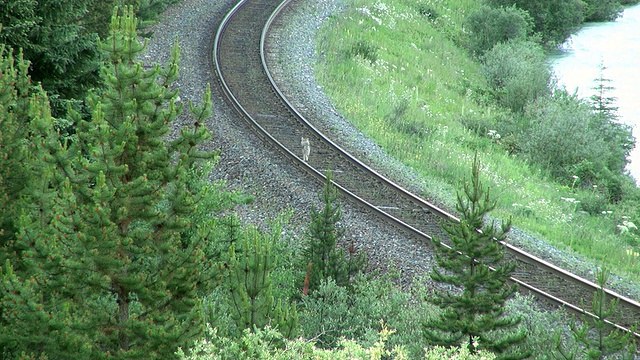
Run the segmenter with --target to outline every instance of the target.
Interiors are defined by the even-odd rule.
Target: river
[[[618,107],[619,121],[633,126],[633,133],[637,140],[636,148],[631,152],[628,170],[640,185],[640,4],[625,9],[623,15],[614,22],[592,23],[583,27],[566,42],[559,51],[551,55],[551,65],[560,85],[564,86],[571,92],[577,90],[579,97],[588,98],[595,93],[596,80],[600,75],[600,65],[603,64],[606,68],[603,73],[605,79],[611,79],[609,85],[615,88],[608,94],[618,99],[614,105]]]

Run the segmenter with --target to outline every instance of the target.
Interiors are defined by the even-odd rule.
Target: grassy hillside
[[[481,63],[464,48],[468,33],[464,27],[466,17],[479,6],[479,2],[471,0],[387,0],[383,1],[351,0],[349,10],[330,19],[322,31],[317,52],[323,55],[316,69],[319,80],[342,113],[393,156],[419,172],[427,184],[424,196],[451,203],[460,180],[468,173],[475,151],[481,155],[483,180],[499,198],[499,206],[493,214],[499,217],[512,217],[514,226],[540,238],[559,248],[576,252],[592,260],[595,266],[605,266],[632,280],[640,274],[638,255],[640,242],[634,224],[638,224],[638,190],[628,183],[624,184],[623,199],[612,204],[603,199],[597,185],[577,186],[581,179],[574,177],[559,181],[543,168],[508,150],[509,139],[495,130],[499,121],[512,115],[486,95],[488,86],[482,72]]]

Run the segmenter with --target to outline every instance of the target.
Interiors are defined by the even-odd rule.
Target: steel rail
[[[377,172],[353,156],[336,144],[310,123],[291,103],[279,87],[271,74],[265,54],[266,39],[270,28],[275,20],[287,6],[295,0],[285,0],[279,4],[269,16],[261,32],[259,49],[263,70],[274,91],[286,106],[288,111],[292,114],[311,131],[319,137],[323,138],[336,151],[348,158],[355,164],[389,186],[411,198],[434,213],[445,219],[458,222],[458,218],[410,192]],[[281,143],[264,128],[260,124],[259,120],[253,117],[243,106],[233,93],[225,81],[219,58],[219,43],[229,21],[249,0],[242,0],[226,15],[215,36],[213,61],[219,82],[228,100],[232,105],[249,123],[263,139],[276,146],[284,155],[319,181],[324,182],[326,178],[325,174],[312,166],[295,155],[293,151]],[[500,242],[506,247],[507,251],[520,261],[534,265],[572,283],[576,283],[594,292],[600,289],[623,304],[640,312],[640,303],[619,294],[607,288],[602,289],[598,285],[524,251],[508,243]],[[431,241],[431,236],[393,216],[358,196],[348,189],[337,183],[332,183],[345,195],[401,229],[427,241]],[[535,287],[513,276],[509,279],[523,289],[576,313],[584,314],[595,317],[593,313],[588,311]],[[623,326],[607,321],[611,325],[619,329],[631,332],[631,330]],[[636,337],[640,338],[640,334],[633,332]]]

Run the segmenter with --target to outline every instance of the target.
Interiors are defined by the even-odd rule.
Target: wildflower
[[[574,175],[572,176],[573,180],[572,185],[571,187],[573,188],[575,186],[576,182],[580,181],[579,180],[579,177],[576,175]]]
[[[373,7],[375,7],[373,8],[380,12],[384,12],[388,9],[386,4],[382,3],[378,2],[380,3],[376,3]]]
[[[632,229],[636,230],[638,229],[636,225],[633,222],[624,220],[622,223],[623,224],[619,224],[615,227],[617,227],[620,233],[620,234],[624,234],[628,232]]]
[[[361,13],[367,16],[371,16],[371,13],[369,9],[365,7],[358,9]]]
[[[488,130],[488,134],[487,135],[492,138],[492,139],[497,141],[498,140],[502,137],[501,136],[496,130]],[[474,111],[470,110],[468,111],[471,113]]]
[[[619,225],[616,225],[617,229],[619,230],[620,234],[624,234],[628,232],[629,229],[625,226],[621,224],[617,224]],[[627,250],[627,254],[629,254],[629,250]]]
[[[479,347],[479,342],[477,338],[475,337],[473,337],[472,345],[474,349],[478,349]]]

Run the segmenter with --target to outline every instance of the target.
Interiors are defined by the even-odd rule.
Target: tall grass
[[[580,201],[592,201],[591,192],[553,183],[545,172],[509,154],[500,143],[506,140],[489,128],[502,111],[482,98],[486,85],[480,71],[480,65],[463,47],[465,41],[464,18],[480,4],[473,0],[350,0],[351,6],[343,13],[330,19],[321,31],[317,53],[324,54],[316,68],[318,80],[343,114],[394,157],[418,171],[427,185],[426,196],[450,203],[461,180],[468,176],[473,154],[478,150],[483,166],[481,175],[493,194],[499,197],[499,207],[493,214],[498,217],[512,217],[514,226],[540,238],[559,248],[574,251],[631,279],[640,274],[640,263],[633,254],[639,252],[637,236],[630,232],[621,237],[617,226],[625,219],[633,218],[635,209],[625,204],[607,207],[602,213],[592,215],[579,211]],[[474,132],[470,123],[484,124]]]

